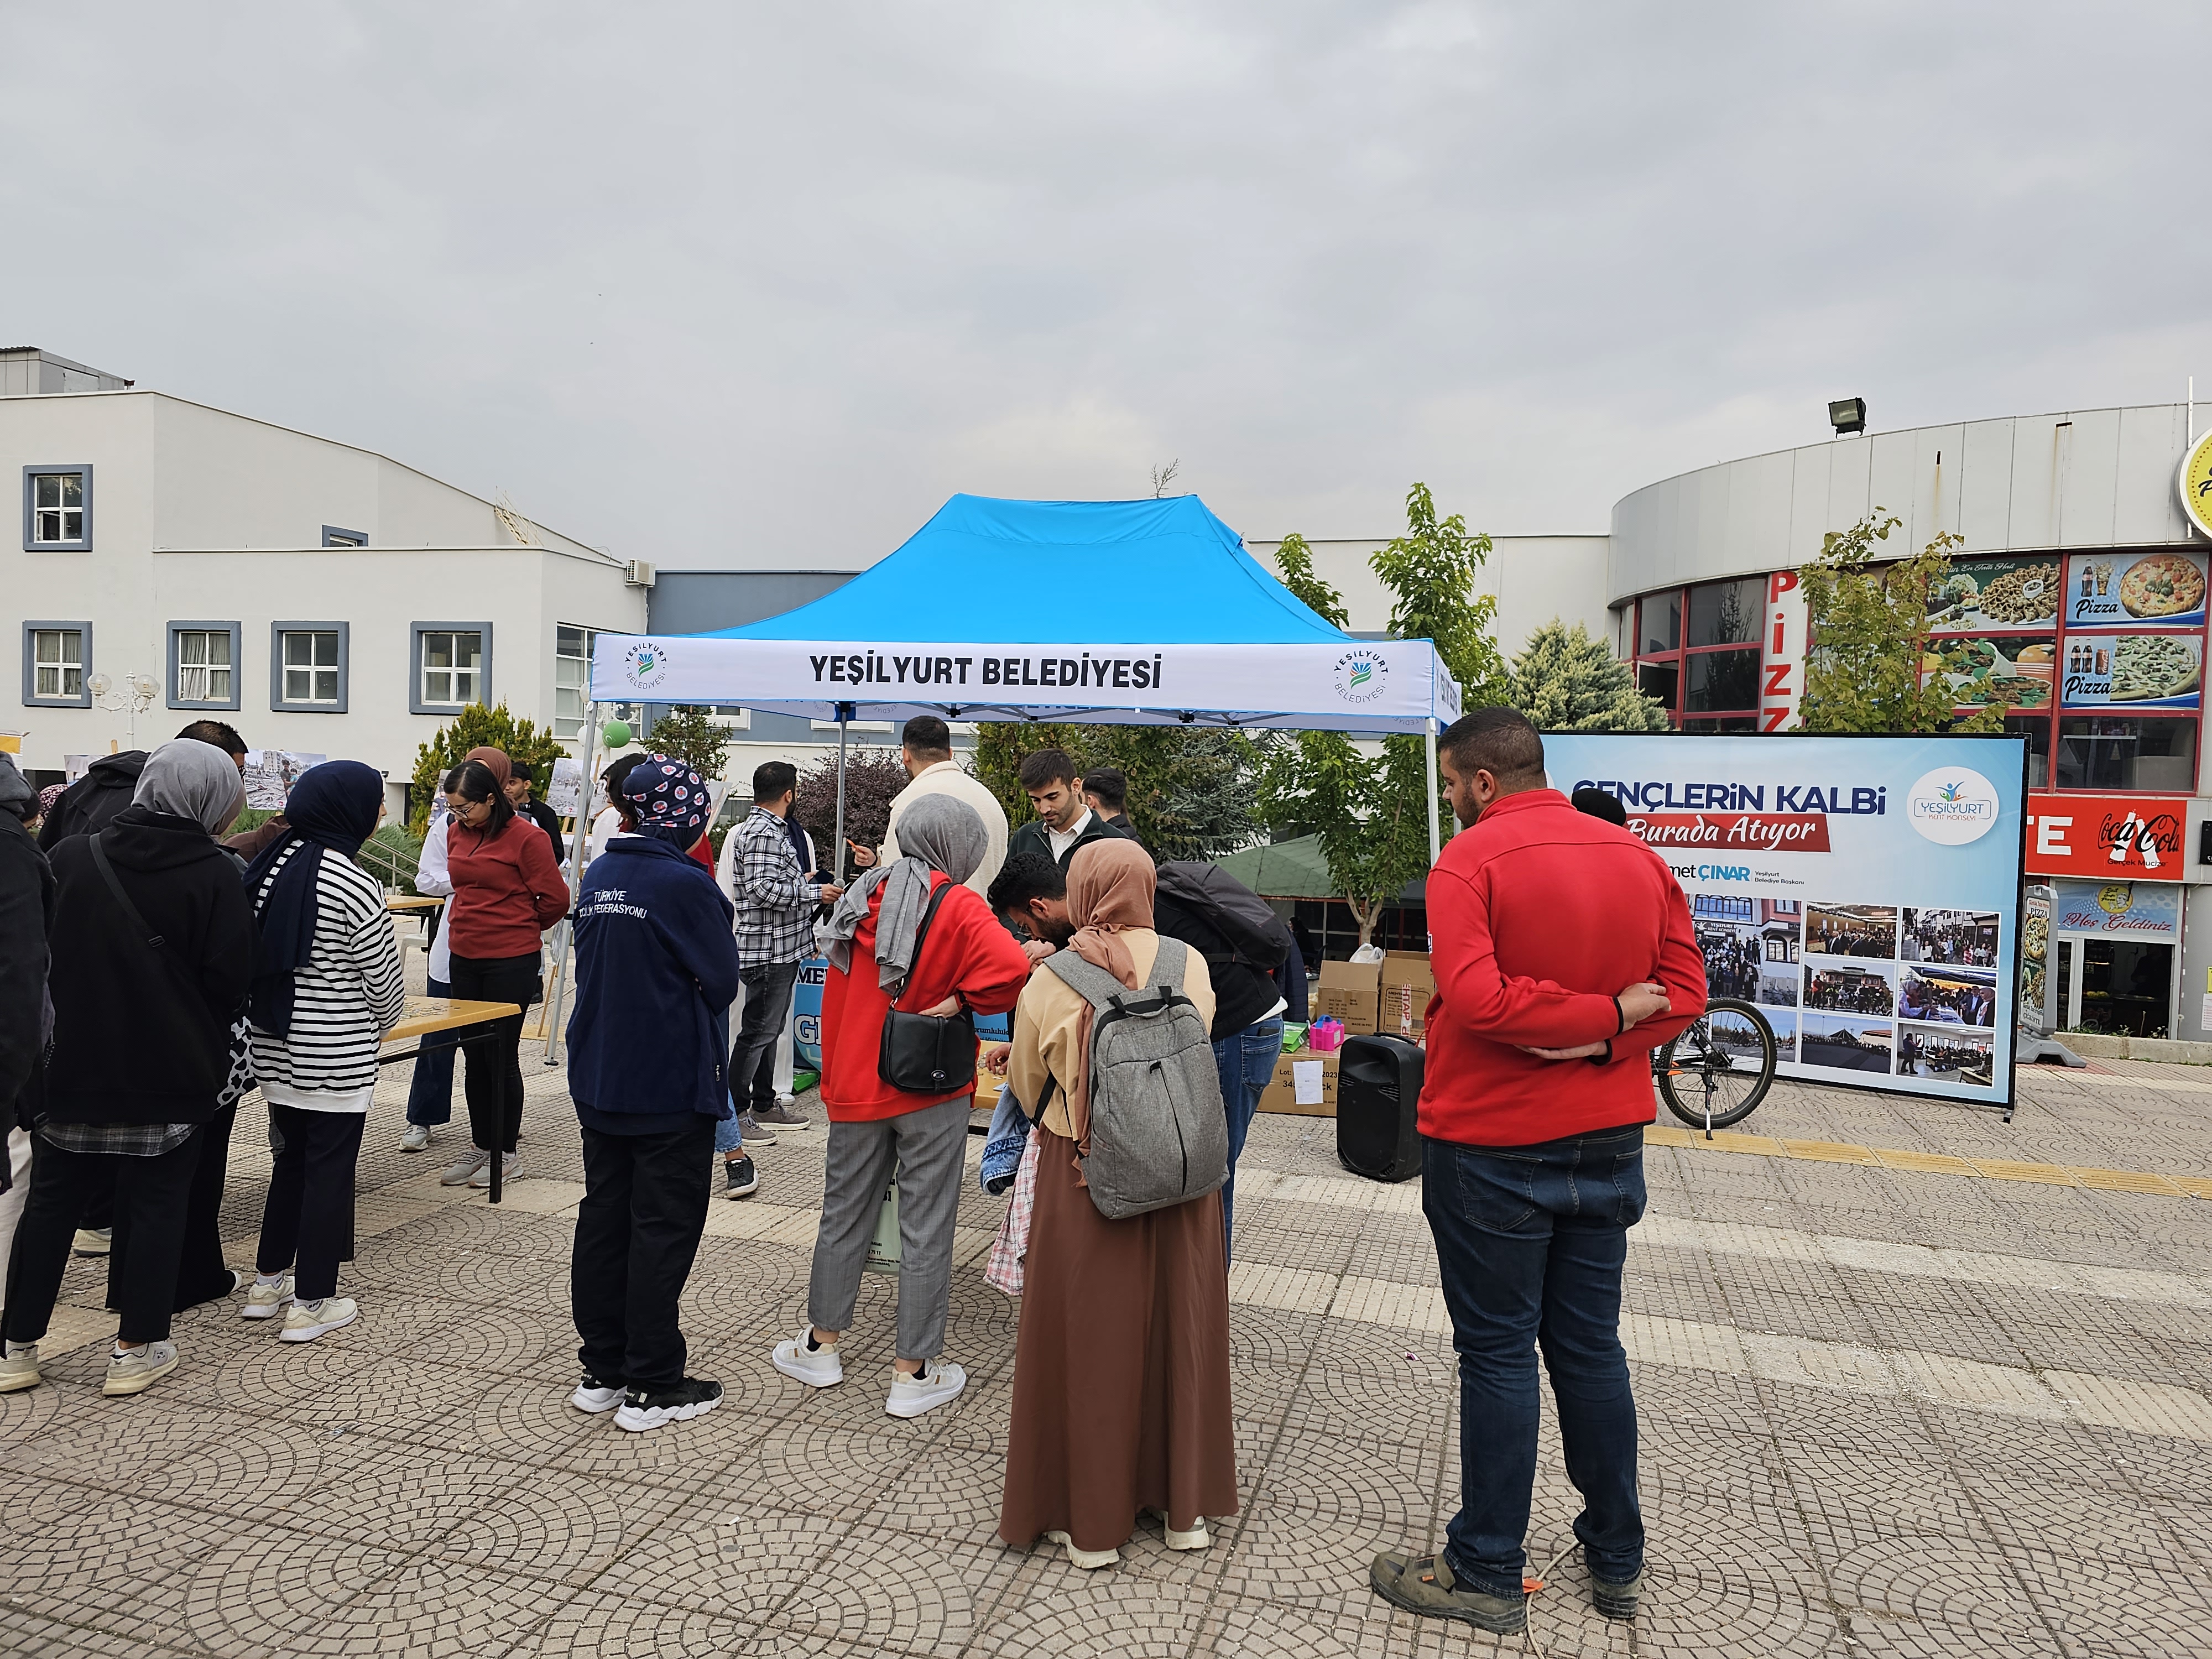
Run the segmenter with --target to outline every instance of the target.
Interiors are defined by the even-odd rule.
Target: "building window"
[[[343,622],[280,622],[271,624],[270,708],[274,711],[347,713],[350,625]]]
[[[2100,790],[2143,790],[2185,795],[2194,792],[2197,722],[2193,719],[2150,719],[2129,717],[2060,718],[2056,769],[2058,787]]]
[[[490,622],[424,622],[411,624],[410,711],[416,714],[447,714],[473,703],[488,702],[490,695],[492,627]]]
[[[324,525],[321,532],[321,545],[325,548],[367,548],[369,539],[367,532],[327,525]]]
[[[27,466],[23,468],[23,544],[25,550],[89,550],[92,545],[92,466],[87,465],[67,466]]]
[[[91,655],[91,624],[88,622],[28,621],[22,623],[22,702],[27,706],[90,708],[91,697],[87,681]]]
[[[590,701],[591,656],[597,635],[595,629],[560,624],[556,629],[554,735],[563,741],[577,741],[584,734],[586,710]]]
[[[240,707],[239,678],[240,627],[236,622],[173,622],[168,627],[169,708],[235,710]]]

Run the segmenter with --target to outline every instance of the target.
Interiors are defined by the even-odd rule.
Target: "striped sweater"
[[[398,1022],[404,1007],[404,988],[400,954],[381,889],[374,878],[341,854],[325,852],[318,874],[316,928],[308,963],[296,971],[294,1011],[289,1036],[280,1039],[254,1026],[251,1036],[259,1086],[266,1101],[306,1109],[365,1113],[371,1103],[378,1073],[377,1054],[382,1035]],[[313,854],[309,843],[299,842],[277,860],[254,896],[257,914],[270,883],[291,859]]]

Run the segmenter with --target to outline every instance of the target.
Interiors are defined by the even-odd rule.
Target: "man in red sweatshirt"
[[[1646,1054],[1704,1011],[1706,982],[1686,904],[1666,864],[1630,831],[1577,811],[1547,783],[1540,735],[1515,710],[1486,707],[1453,724],[1439,740],[1440,770],[1462,831],[1448,844],[1426,884],[1437,991],[1426,1012],[1427,1054],[1418,1120],[1424,1139],[1424,1198],[1460,1359],[1462,1505],[1437,1556],[1377,1555],[1370,1582],[1394,1605],[1505,1634],[1525,1629],[1523,1539],[1531,1503],[1540,1412],[1535,1352],[1540,1345],[1552,1380],[1567,1470],[1586,1504],[1576,1523],[1601,1613],[1632,1619],[1641,1586],[1644,1531],[1637,1498],[1635,1411],[1618,1327],[1627,1230],[1643,1215],[1642,1127],[1656,1116]]]

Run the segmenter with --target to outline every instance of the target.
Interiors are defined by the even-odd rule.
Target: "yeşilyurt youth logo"
[[[1958,846],[1978,841],[1996,826],[2000,812],[1997,793],[1989,781],[1979,773],[1963,767],[1947,767],[1926,773],[1906,793],[1906,811],[1909,823],[1923,837],[1942,845]]]
[[[1346,653],[1334,665],[1332,675],[1334,689],[1341,700],[1352,705],[1364,705],[1378,700],[1387,690],[1389,665],[1376,653],[1358,650]]]
[[[626,649],[623,659],[623,674],[626,681],[633,689],[648,690],[658,686],[665,678],[668,671],[668,659],[665,648],[661,642],[648,639],[641,639],[633,641]]]

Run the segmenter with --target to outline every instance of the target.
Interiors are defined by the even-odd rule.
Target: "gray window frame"
[[[24,707],[41,708],[91,708],[93,702],[90,683],[93,673],[93,623],[88,620],[29,619],[21,623],[21,700]],[[77,696],[41,697],[35,695],[34,633],[47,630],[73,630],[80,632],[82,641],[82,690]]]
[[[449,718],[467,704],[427,704],[422,698],[422,636],[428,632],[477,632],[481,638],[479,684],[475,701],[489,708],[493,690],[494,643],[492,621],[421,621],[410,623],[408,672],[408,700],[410,714]]]
[[[24,551],[60,552],[92,550],[94,534],[94,468],[92,464],[66,464],[27,465],[22,467],[22,546]],[[82,535],[79,538],[57,542],[35,541],[34,479],[38,477],[73,474],[80,476],[83,506]]]
[[[294,620],[271,623],[270,638],[270,711],[320,714],[349,713],[349,622]],[[284,694],[283,636],[289,633],[327,633],[337,635],[338,689],[335,702],[289,702]]]
[[[366,549],[370,539],[367,532],[325,524],[321,526],[321,546],[325,549],[336,548]],[[349,539],[343,541],[334,541],[332,537],[343,537]]]
[[[240,710],[244,665],[242,657],[242,624],[236,620],[170,621],[167,625],[165,703],[171,709],[234,712]],[[232,681],[229,697],[218,701],[188,700],[179,696],[179,673],[178,636],[182,630],[210,633],[227,632],[230,635]]]

